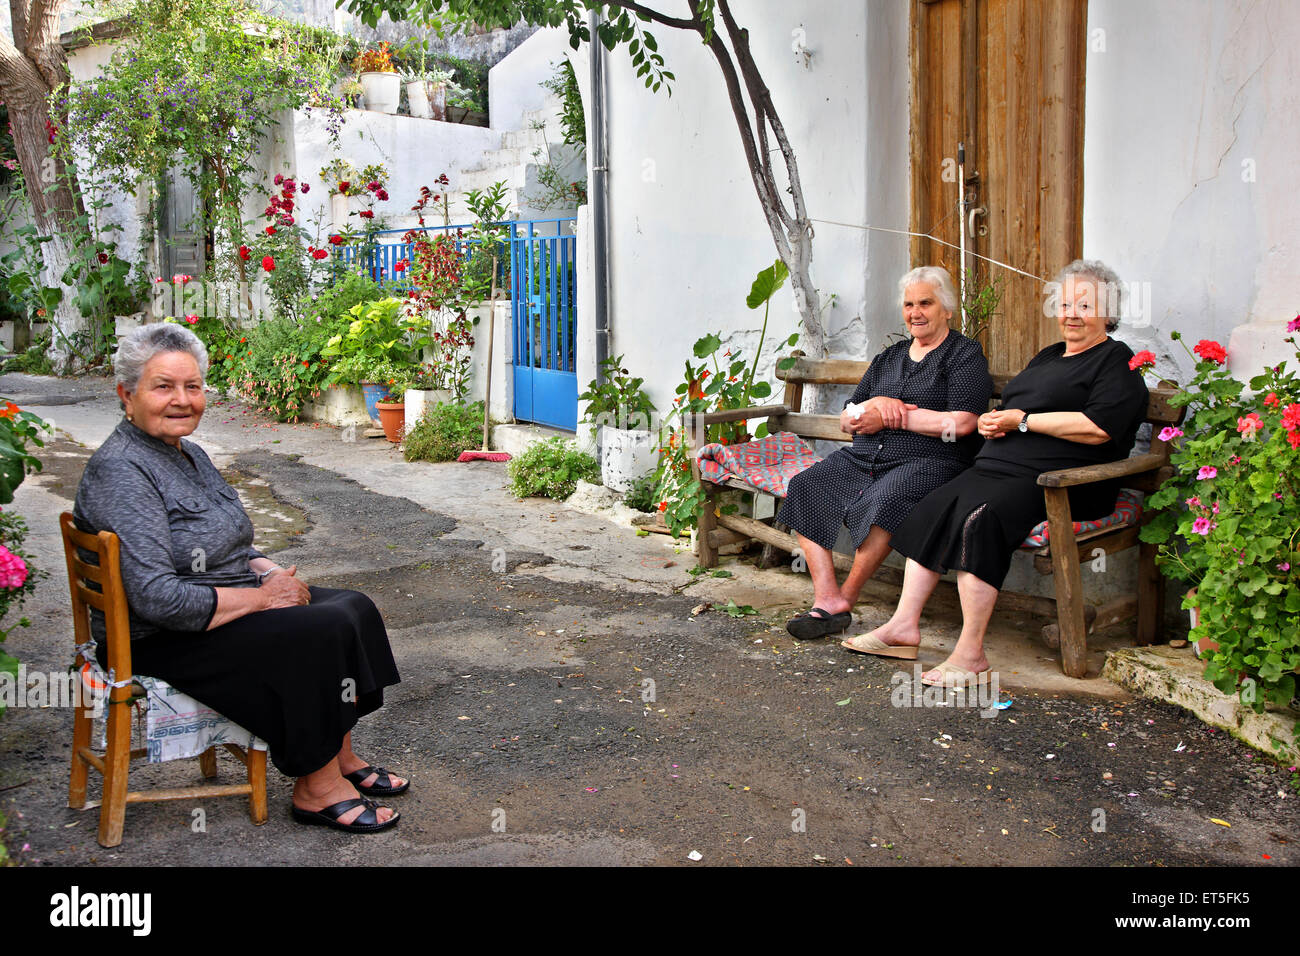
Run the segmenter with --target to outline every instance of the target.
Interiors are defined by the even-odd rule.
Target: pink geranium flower
[[[1197,477],[1198,480],[1207,480],[1214,479],[1217,475],[1217,469],[1212,466],[1203,466],[1198,470]]]
[[[0,544],[0,588],[7,589],[16,589],[22,587],[27,578],[28,572],[27,566],[22,558]]]
[[[1183,436],[1184,432],[1175,426],[1165,426],[1158,435],[1158,439],[1163,442],[1168,442],[1177,437]]]
[[[1193,523],[1192,528],[1193,532],[1207,537],[1211,531],[1213,526],[1210,520],[1204,517],[1199,517]]]
[[[1237,427],[1238,432],[1243,434],[1247,440],[1253,440],[1257,431],[1263,427],[1263,422],[1257,413],[1251,412],[1247,416],[1238,418]]]

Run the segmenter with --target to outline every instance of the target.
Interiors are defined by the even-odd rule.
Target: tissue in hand
[[[844,409],[849,413],[850,417],[855,420],[861,417],[864,410],[864,405],[859,403],[850,403]]]

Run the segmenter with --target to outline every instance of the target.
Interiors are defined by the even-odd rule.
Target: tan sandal
[[[926,672],[938,671],[941,679],[937,681],[926,680],[922,675],[921,683],[926,686],[952,688],[977,686],[987,681],[992,671],[991,667],[983,671],[976,672],[968,671],[946,662],[944,662]]]
[[[889,645],[873,635],[864,634],[840,642],[841,646],[856,652],[884,657],[908,660],[916,660],[918,655],[918,647],[910,645]]]

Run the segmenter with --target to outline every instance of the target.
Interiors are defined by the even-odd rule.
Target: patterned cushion
[[[730,446],[718,443],[709,444],[700,449],[698,456],[701,479],[719,484],[731,478],[738,478],[767,493],[784,498],[788,480],[820,460],[810,447],[795,433],[780,432],[761,439]]]
[[[1115,511],[1109,515],[1096,520],[1073,522],[1074,534],[1078,535],[1085,532],[1116,526],[1136,524],[1142,514],[1141,497],[1135,492],[1125,489],[1119,493]],[[1045,520],[1036,526],[1020,547],[1036,549],[1045,546],[1049,540],[1049,523]]]

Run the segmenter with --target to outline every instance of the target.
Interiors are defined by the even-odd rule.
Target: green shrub
[[[624,497],[624,504],[628,507],[648,514],[657,510],[657,489],[656,472],[652,471],[634,482],[632,487]]]
[[[481,443],[484,408],[482,401],[469,405],[440,403],[428,409],[404,439],[404,454],[407,461],[421,460],[439,462],[455,460],[463,451],[478,449]]]
[[[590,455],[579,451],[558,435],[545,441],[532,444],[525,453],[512,460],[508,467],[511,491],[518,497],[541,496],[561,500],[568,498],[575,491],[578,479],[599,483],[600,477],[600,464]]]
[[[50,342],[49,334],[45,333],[36,342],[24,351],[0,364],[0,372],[8,373],[15,372],[39,375],[53,375],[54,371],[52,363],[46,352]]]
[[[343,273],[330,284],[302,302],[302,312],[309,320],[322,325],[345,316],[354,306],[387,298],[389,294],[368,276],[355,273]]]

